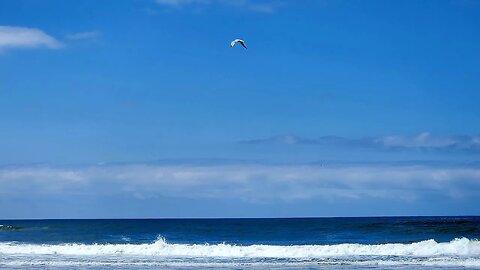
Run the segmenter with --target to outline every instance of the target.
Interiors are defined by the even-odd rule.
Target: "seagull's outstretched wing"
[[[234,47],[236,43],[240,43],[245,49],[247,48],[245,42],[243,40],[239,39],[237,39],[233,40],[230,44],[231,47]]]
[[[242,40],[237,41],[246,49],[247,49],[247,47],[244,41]]]

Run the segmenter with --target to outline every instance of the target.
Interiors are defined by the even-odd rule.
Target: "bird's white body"
[[[237,39],[233,40],[230,44],[231,47],[234,47],[236,43],[240,43],[246,50],[247,48],[247,47],[245,43],[242,39]]]

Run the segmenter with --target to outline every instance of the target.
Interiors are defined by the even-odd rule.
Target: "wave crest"
[[[4,225],[0,224],[0,231],[14,231],[21,230],[22,228],[22,227],[10,225]]]
[[[357,256],[403,256],[420,257],[453,256],[480,257],[480,241],[461,238],[446,242],[439,243],[434,240],[428,240],[409,244],[393,243],[372,245],[356,244],[275,246],[271,245],[255,245],[243,246],[227,244],[169,244],[164,238],[160,238],[153,243],[147,244],[96,244],[90,245],[80,244],[43,245],[11,243],[0,243],[0,254],[11,255],[68,255],[87,256],[118,255],[141,256],[170,257],[225,258],[315,258]]]

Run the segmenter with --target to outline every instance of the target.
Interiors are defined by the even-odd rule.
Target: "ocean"
[[[374,217],[370,218],[302,218],[280,219],[130,219],[108,220],[0,220],[0,269],[7,269],[440,269],[480,269],[480,217]]]

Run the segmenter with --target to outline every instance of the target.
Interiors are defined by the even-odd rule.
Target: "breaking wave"
[[[9,225],[4,225],[0,224],[0,231],[16,231],[22,229],[22,227]]]
[[[272,245],[250,245],[246,246],[226,244],[175,244],[167,243],[162,237],[150,244],[68,244],[50,245],[42,244],[0,243],[0,255],[56,255],[79,256],[96,256],[123,255],[139,257],[211,258],[268,258],[291,259],[309,259],[333,257],[378,256],[436,257],[448,256],[480,259],[480,241],[463,238],[455,239],[449,242],[437,242],[433,240],[429,240],[407,244],[397,243],[378,244],[374,245],[355,244],[278,246]]]

